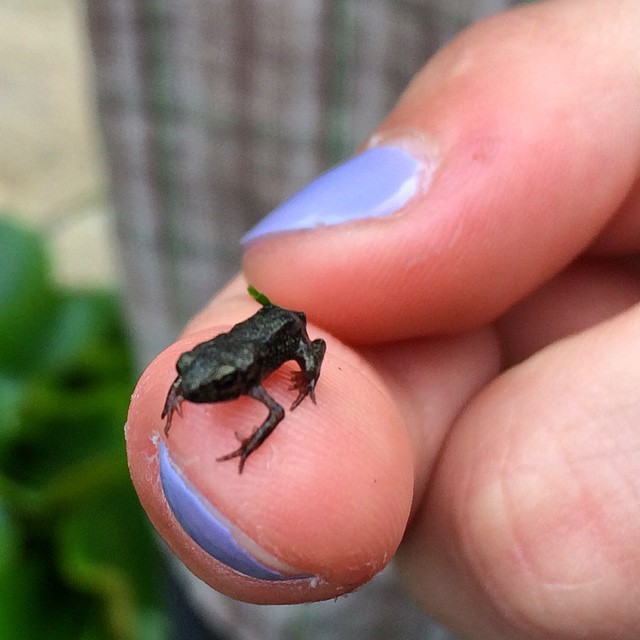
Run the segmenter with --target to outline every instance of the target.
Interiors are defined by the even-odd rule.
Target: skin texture
[[[395,217],[270,237],[249,246],[244,263],[246,278],[281,306],[306,311],[311,336],[327,339],[327,354],[317,391],[318,405],[302,404],[273,435],[272,452],[256,451],[251,474],[238,475],[234,465],[216,464],[197,450],[225,451],[233,441],[233,428],[258,417],[249,406],[223,405],[215,414],[196,408],[171,434],[179,455],[196,457],[191,469],[201,491],[249,536],[284,563],[323,576],[323,584],[260,583],[229,571],[197,550],[174,521],[159,490],[152,439],[163,427],[159,416],[177,356],[189,346],[249,316],[256,309],[239,278],[187,326],[184,339],[159,356],[145,373],[132,400],[127,437],[132,475],[142,501],[161,534],[198,575],[222,592],[253,602],[296,602],[325,598],[351,589],[372,576],[395,552],[409,588],[424,609],[466,638],[636,638],[640,636],[640,337],[640,281],[634,256],[640,245],[640,48],[640,5],[634,0],[556,0],[530,5],[475,25],[444,49],[419,73],[375,135],[421,132],[438,151],[439,165],[430,187]],[[285,378],[274,378],[271,389],[284,388]]]

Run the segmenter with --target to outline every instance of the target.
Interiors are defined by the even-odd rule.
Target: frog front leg
[[[296,371],[291,374],[291,378],[292,384],[290,389],[298,391],[298,395],[290,407],[291,410],[295,409],[308,394],[314,404],[316,403],[315,394],[315,386],[319,377],[322,363],[326,349],[326,342],[320,338],[314,340],[301,343],[295,358],[296,361],[300,367],[300,371]]]
[[[161,420],[166,417],[166,421],[164,429],[165,436],[168,437],[174,411],[180,416],[182,415],[181,404],[183,402],[184,398],[182,387],[182,379],[180,375],[173,381],[167,396],[161,416]]]
[[[266,391],[262,386],[258,384],[248,391],[247,395],[263,403],[269,410],[269,414],[266,420],[258,427],[253,432],[248,438],[241,440],[241,446],[234,451],[224,456],[217,458],[217,461],[224,461],[239,457],[239,473],[242,473],[245,462],[248,456],[259,447],[273,431],[277,425],[281,422],[285,414],[283,407],[276,402]]]

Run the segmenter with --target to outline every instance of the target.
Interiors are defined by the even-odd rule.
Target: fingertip
[[[163,437],[162,405],[175,374],[174,364],[179,354],[196,342],[212,336],[210,331],[191,335],[160,354],[143,375],[133,395],[127,429],[127,448],[132,478],[144,507],[162,537],[193,572],[219,591],[251,602],[298,602],[330,598],[356,588],[384,567],[401,540],[411,504],[413,470],[408,438],[394,404],[371,369],[349,349],[327,335],[327,354],[316,390],[317,405],[307,400],[291,411],[265,443],[248,458],[241,476],[236,461],[216,462],[217,458],[238,447],[235,432],[245,435],[264,419],[264,406],[248,398],[221,404],[183,404],[183,417],[175,415],[169,438]],[[267,380],[266,387],[285,407],[290,394],[286,365]],[[212,534],[211,518],[221,524],[222,533]]]

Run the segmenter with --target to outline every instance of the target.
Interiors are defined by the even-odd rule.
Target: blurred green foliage
[[[130,484],[124,450],[123,427],[134,379],[116,296],[106,291],[68,291],[53,283],[45,246],[41,236],[0,215],[0,638],[100,639],[125,640],[166,637],[165,623],[156,600],[156,560],[149,527]]]

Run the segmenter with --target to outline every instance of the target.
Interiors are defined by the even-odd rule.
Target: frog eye
[[[176,364],[176,367],[179,372],[187,370],[190,367],[194,360],[193,352],[186,352],[181,354]]]
[[[235,367],[228,365],[222,365],[216,369],[213,375],[214,380],[217,386],[222,387],[228,386],[236,381],[237,375],[237,371]]]

